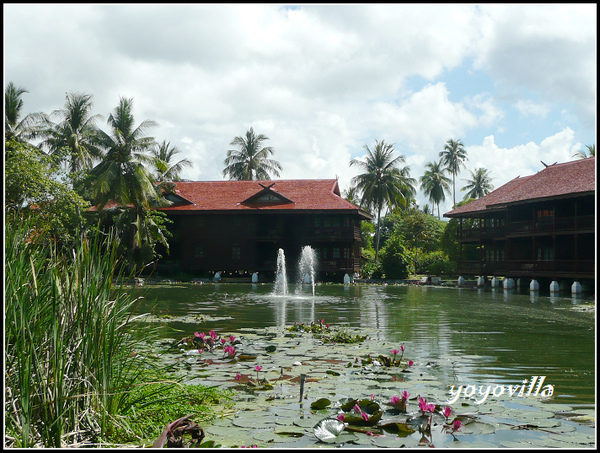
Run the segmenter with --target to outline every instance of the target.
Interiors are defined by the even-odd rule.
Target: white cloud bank
[[[119,96],[133,98],[137,122],[150,118],[161,124],[154,136],[175,143],[194,164],[183,176],[200,180],[222,180],[223,161],[231,140],[251,127],[269,137],[284,178],[338,178],[343,191],[357,171],[348,162],[379,140],[394,143],[416,179],[423,174],[425,164],[438,156],[448,138],[462,139],[468,152],[467,170],[480,166],[490,169],[496,187],[517,176],[541,170],[541,162],[570,161],[573,151],[594,140],[596,82],[596,5],[588,5],[304,5],[292,8],[274,4],[238,5],[4,4],[5,78],[30,90],[24,98],[26,111],[49,111],[62,107],[65,92],[81,91],[94,94],[96,112],[106,116],[117,105]],[[539,131],[536,141],[519,142],[528,132],[514,115],[526,116]],[[461,79],[460,90],[451,91],[447,78]],[[470,172],[464,171],[456,182],[459,188]],[[486,80],[486,87],[475,85],[472,80]],[[499,133],[507,147],[496,146]],[[421,193],[417,198],[421,205],[427,202]]]

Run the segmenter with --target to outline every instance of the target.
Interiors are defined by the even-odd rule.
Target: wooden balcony
[[[462,242],[478,242],[487,240],[500,239],[538,235],[573,234],[578,233],[593,233],[595,229],[595,216],[576,216],[572,217],[555,218],[548,221],[527,221],[509,222],[506,227],[500,227],[492,228],[480,227],[469,229],[463,229],[459,234],[458,240]]]

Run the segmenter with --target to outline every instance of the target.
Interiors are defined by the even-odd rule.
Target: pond
[[[512,290],[396,285],[317,285],[314,293],[305,287],[291,287],[289,296],[275,295],[270,284],[211,283],[146,286],[132,290],[146,298],[138,310],[174,329],[166,334],[176,342],[199,331],[239,337],[238,350],[252,353],[250,361],[224,360],[220,350],[193,356],[191,351],[164,351],[165,359],[187,363],[179,372],[189,374],[189,382],[221,385],[239,389],[239,411],[205,430],[224,446],[245,445],[288,447],[336,446],[389,447],[432,445],[439,447],[590,447],[595,445],[595,316],[593,299],[551,296],[516,292]],[[443,408],[450,402],[456,416],[462,416],[463,427],[453,435],[443,432],[444,419],[436,412],[431,431],[398,434],[372,429],[373,435],[355,431],[325,442],[316,437],[313,428],[320,420],[335,417],[344,398],[372,398],[384,408],[391,397],[405,390],[411,394],[407,410],[414,418],[420,415],[417,395]],[[292,335],[289,330],[295,323],[309,325],[320,321],[351,335],[366,335],[366,340],[349,344],[324,343],[320,337],[302,332]],[[391,351],[400,349],[404,345],[403,357],[414,362],[408,369],[385,366],[373,359],[381,355],[397,358]],[[245,380],[267,378],[274,387],[255,392],[238,379],[241,374]],[[311,409],[311,402],[327,397],[332,405],[323,409]],[[300,403],[298,377],[305,374],[304,400]],[[265,344],[275,345],[266,353]],[[255,365],[263,367],[259,377]]]

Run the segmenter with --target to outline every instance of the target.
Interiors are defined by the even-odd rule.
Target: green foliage
[[[387,279],[402,279],[407,278],[412,269],[412,256],[411,254],[405,245],[401,236],[396,235],[389,239],[382,251],[382,256],[381,261],[384,274]]]
[[[448,256],[449,260],[454,261],[458,261],[459,255],[459,245],[457,240],[458,220],[452,217],[447,223],[443,233],[440,239],[440,246],[442,251]]]
[[[410,249],[420,249],[426,252],[430,252],[439,249],[440,239],[444,231],[446,222],[440,220],[417,209],[413,209],[396,214],[393,218],[397,219],[394,226],[394,234],[400,234],[404,239],[405,245]]]
[[[200,424],[214,420],[219,414],[215,409],[215,405],[221,405],[222,410],[232,405],[231,399],[234,393],[230,390],[220,390],[214,387],[208,387],[201,385],[183,385],[177,382],[169,381],[166,376],[154,376],[148,373],[143,380],[148,384],[134,387],[128,395],[124,405],[128,408],[117,418],[118,422],[114,427],[107,440],[112,443],[119,443],[152,444],[160,435],[165,428],[167,424],[187,415],[191,415],[191,420]],[[154,398],[148,397],[154,394]]]
[[[87,208],[88,204],[78,195],[64,183],[57,180],[58,176],[57,168],[52,159],[31,145],[13,140],[6,140],[5,145],[6,154],[5,169],[5,209],[7,214],[16,214],[20,222],[30,218],[35,225],[37,234],[41,235],[46,232],[51,237],[63,244],[69,244],[74,240],[75,232],[82,220],[80,213]]]
[[[114,228],[118,236],[118,256],[127,262],[131,270],[139,271],[155,260],[161,258],[156,246],[160,244],[168,249],[168,237],[172,236],[166,225],[173,222],[163,212],[144,208],[138,209],[123,207],[116,207],[100,211],[101,229],[105,231]]]
[[[445,252],[438,250],[439,251],[427,252],[419,254],[415,257],[415,274],[421,274],[428,273],[432,275],[452,274],[456,272],[456,263],[449,260]]]
[[[361,221],[361,246],[364,254],[366,254],[365,252],[371,251],[374,258],[375,251],[373,245],[373,241],[375,230],[375,226],[372,222],[368,221]]]
[[[379,279],[383,278],[384,273],[383,268],[381,261],[376,261],[372,260],[367,262],[362,266],[361,273],[364,278],[371,279]]]

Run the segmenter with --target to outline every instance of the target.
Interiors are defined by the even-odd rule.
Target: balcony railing
[[[527,235],[537,233],[553,233],[551,234],[586,231],[593,231],[595,224],[595,216],[578,216],[576,217],[560,217],[547,221],[520,221],[508,223],[507,227],[500,227],[492,228],[480,227],[462,230],[459,239],[465,241],[470,241],[497,238],[502,238],[513,235]]]

